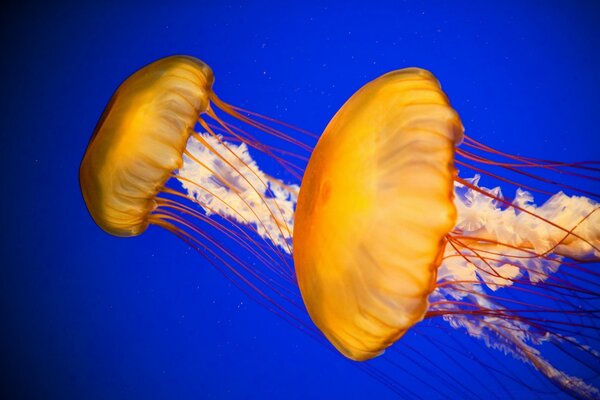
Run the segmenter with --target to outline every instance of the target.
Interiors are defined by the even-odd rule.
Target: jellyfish
[[[464,135],[462,124],[433,75],[421,69],[405,69],[385,75],[361,88],[336,114],[315,146],[317,136],[295,126],[224,102],[213,91],[214,76],[209,66],[192,56],[168,56],[139,69],[119,86],[103,112],[85,152],[80,169],[80,189],[92,219],[107,233],[120,237],[138,236],[155,226],[173,233],[248,296],[328,349],[330,343],[351,360],[366,360],[377,357],[409,331],[417,331],[422,320],[440,319],[495,348],[533,365],[561,388],[586,398],[598,393],[589,384],[554,367],[537,348],[546,343],[567,345],[597,361],[598,355],[589,341],[572,331],[578,327],[597,329],[592,303],[598,298],[594,274],[584,262],[598,259],[598,206],[592,193],[578,191],[582,196],[568,196],[560,192],[540,206],[535,206],[531,187],[522,185],[513,199],[505,197],[498,188],[486,188],[482,176],[513,182],[505,175],[492,173],[494,167],[517,172],[530,179],[540,178],[528,171],[537,168],[567,176],[586,178],[598,170],[588,163],[570,164],[513,156],[490,148]],[[398,389],[394,377],[370,364],[359,362],[354,365],[398,394],[408,393]],[[561,311],[569,315],[566,327],[544,315]],[[549,303],[524,302],[514,294],[530,294]],[[478,174],[469,177],[457,174],[460,167]],[[578,190],[561,183],[561,189]]]
[[[272,300],[273,292],[299,309],[301,302],[298,296],[283,296],[295,282],[290,254],[293,217],[298,188],[264,172],[249,154],[249,148],[255,149],[281,168],[290,179],[299,178],[302,167],[283,159],[281,146],[269,146],[269,138],[291,143],[295,146],[295,157],[301,159],[310,147],[273,126],[293,128],[296,133],[305,131],[287,124],[228,104],[218,98],[212,89],[214,77],[209,66],[194,57],[177,55],[158,60],[142,68],[126,79],[114,93],[101,116],[85,152],[80,168],[80,187],[87,208],[92,218],[101,229],[114,236],[127,237],[142,235],[151,225],[170,231],[196,250],[229,279],[256,300],[284,316],[292,315],[282,305]],[[247,261],[249,257],[271,269],[263,270],[255,268]],[[260,133],[269,137],[259,141]],[[209,234],[211,228],[219,233]]]
[[[527,171],[538,167],[569,174],[569,168],[598,171],[588,165],[569,165],[502,154],[465,136],[461,120],[433,75],[421,68],[407,68],[383,75],[362,87],[335,114],[315,147],[303,177],[296,210],[293,238],[295,267],[302,296],[312,320],[334,346],[348,358],[359,361],[371,359],[383,353],[417,323],[427,318],[442,317],[452,326],[532,365],[562,389],[579,397],[596,398],[600,393],[595,387],[554,367],[537,349],[538,344],[552,343],[584,352],[598,365],[599,354],[576,338],[575,326],[598,329],[594,308],[581,308],[582,303],[597,300],[597,271],[586,270],[584,262],[600,260],[600,204],[584,196],[569,196],[560,191],[540,206],[536,206],[532,193],[519,188],[513,199],[502,196],[500,189],[481,186],[481,174],[468,178],[460,177],[457,168],[469,166],[483,174],[488,171],[476,165],[497,165],[537,178]],[[566,327],[552,313],[567,314],[573,319]],[[525,303],[514,294],[528,294],[536,301]],[[508,161],[493,161],[489,155],[503,155]],[[583,325],[577,318],[591,320],[592,326]]]

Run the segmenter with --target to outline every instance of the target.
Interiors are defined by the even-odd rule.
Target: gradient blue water
[[[29,3],[10,9],[2,16],[3,74],[0,160],[2,171],[0,270],[2,399],[152,399],[193,398],[208,399],[393,398],[393,393],[338,355],[322,347],[250,301],[172,236],[155,228],[132,240],[115,239],[101,232],[89,218],[78,189],[79,161],[102,109],[117,85],[140,66],[166,55],[184,53],[203,59],[213,68],[216,78],[215,91],[226,100],[319,133],[344,100],[365,82],[385,72],[409,65],[431,69],[442,83],[470,135],[490,145],[516,153],[563,160],[600,159],[598,116],[600,112],[600,7],[592,2],[499,2],[482,5],[477,2],[319,2],[294,5],[272,2],[198,2],[158,4],[142,2],[95,5],[69,4],[46,6]],[[425,398],[441,396],[400,373],[394,377],[403,385],[418,387]],[[528,390],[508,380],[503,384],[519,397],[529,397]],[[473,362],[471,379],[490,380]],[[475,348],[471,358],[489,358],[489,352]],[[433,354],[428,357],[432,365],[443,370]],[[453,380],[461,381],[461,374],[447,371]]]

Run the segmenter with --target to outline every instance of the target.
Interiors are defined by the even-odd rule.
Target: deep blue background
[[[198,1],[186,3],[171,1],[163,5],[138,2],[43,6],[32,3],[6,10],[2,18],[2,102],[0,159],[2,175],[0,241],[0,348],[3,398],[75,399],[184,398],[220,399],[309,398],[391,398],[394,394],[338,355],[322,347],[250,301],[174,237],[156,228],[139,237],[127,240],[110,237],[97,228],[88,215],[78,189],[78,167],[93,128],[112,92],[127,75],[157,58],[178,53],[194,55],[212,66],[216,76],[215,91],[224,99],[319,133],[343,102],[365,82],[391,70],[414,65],[430,69],[439,78],[471,137],[510,152],[563,160],[599,159],[600,71],[600,3],[499,1],[495,2],[322,2],[314,3]],[[509,381],[503,383],[519,396],[527,397],[527,390]],[[446,371],[453,380],[460,381],[464,373]],[[470,356],[485,358],[490,353],[479,349]],[[397,380],[409,386],[412,379],[396,374]],[[467,364],[476,380],[481,368]],[[444,370],[431,355],[431,365]]]

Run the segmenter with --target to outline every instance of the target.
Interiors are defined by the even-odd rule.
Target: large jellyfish
[[[578,314],[595,313],[569,301],[569,296],[594,296],[595,284],[588,290],[577,285],[578,280],[593,278],[595,273],[586,274],[584,267],[562,260],[600,260],[600,205],[585,197],[557,194],[537,208],[530,193],[518,189],[514,200],[505,199],[498,190],[478,186],[479,176],[469,179],[458,177],[455,165],[455,151],[465,159],[491,163],[488,159],[455,148],[463,141],[463,125],[434,76],[423,69],[410,68],[389,73],[367,84],[349,99],[330,122],[314,150],[304,176],[298,201],[294,229],[294,260],[302,296],[313,321],[340,352],[353,360],[366,360],[378,355],[404,335],[413,325],[427,317],[444,316],[454,327],[463,327],[471,334],[532,364],[556,384],[573,394],[591,398],[600,395],[595,388],[558,370],[534,348],[544,342],[566,343],[593,354],[596,364],[598,355],[572,336],[552,318],[552,313]],[[511,157],[508,168],[567,167],[556,163]],[[520,302],[518,298],[502,298],[499,288],[513,286],[513,291],[528,291],[540,304]],[[481,150],[487,149],[467,137],[466,144]],[[560,268],[566,269],[563,275],[553,275]],[[526,314],[536,311],[535,317]]]
[[[154,224],[177,235],[248,295],[322,344],[328,339],[341,353],[357,361],[376,357],[424,319],[438,318],[495,348],[532,365],[565,391],[581,397],[598,397],[598,391],[586,381],[563,372],[542,356],[540,348],[547,343],[584,357],[582,364],[597,372],[597,275],[584,262],[600,258],[600,210],[591,193],[569,196],[559,192],[540,206],[534,204],[533,185],[523,186],[509,199],[497,188],[484,188],[484,178],[513,183],[512,174],[549,185],[555,181],[530,172],[536,170],[589,180],[598,170],[588,163],[567,164],[514,156],[491,149],[463,135],[462,123],[432,74],[417,68],[395,71],[365,85],[334,116],[311,155],[313,135],[301,129],[222,102],[212,91],[213,73],[207,65],[193,57],[171,56],[150,64],[129,77],[115,92],[100,119],[80,166],[80,182],[84,199],[94,221],[109,234],[135,237]],[[394,378],[366,363],[355,365],[397,392]],[[278,171],[266,173],[261,166],[277,166]],[[457,168],[478,174],[458,176]],[[594,332],[592,336],[578,333],[578,329]],[[560,189],[578,190],[560,183]],[[303,301],[315,326],[306,316]]]

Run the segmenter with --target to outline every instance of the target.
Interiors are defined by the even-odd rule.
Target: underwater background
[[[0,162],[3,180],[0,233],[0,317],[1,399],[299,399],[303,398],[388,399],[399,396],[382,382],[255,303],[173,235],[152,226],[140,237],[124,239],[107,236],[93,223],[80,196],[78,166],[98,119],[115,88],[130,74],[155,59],[174,54],[190,54],[209,64],[215,73],[214,91],[225,101],[320,133],[345,100],[366,82],[392,70],[414,65],[434,72],[461,117],[467,134],[483,143],[514,154],[567,161],[600,159],[600,51],[600,3],[577,1],[518,1],[260,2],[142,2],[130,1],[40,4],[28,2],[6,9],[1,18],[3,52]],[[474,397],[509,394],[516,398],[556,398],[567,397],[529,366],[479,344],[458,330],[426,328],[427,341],[410,331],[402,340],[422,354],[418,366],[399,356],[391,358],[399,367],[374,360],[372,366],[386,370],[399,388],[408,388],[423,398],[461,398],[460,394],[438,381],[440,371],[445,379],[471,388]],[[443,343],[450,334],[461,343],[464,370],[458,370],[432,343]],[[496,369],[483,368],[476,360],[485,360]],[[598,192],[597,181],[585,189]],[[276,175],[276,165],[263,167]]]

